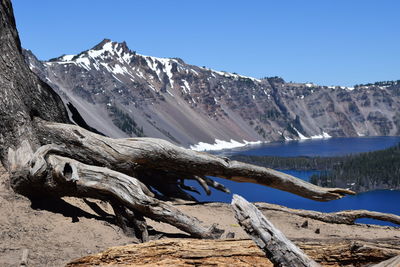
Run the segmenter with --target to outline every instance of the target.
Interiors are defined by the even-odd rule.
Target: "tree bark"
[[[153,198],[154,194],[141,182],[135,178],[107,168],[84,164],[73,159],[52,154],[57,153],[62,154],[65,150],[65,146],[45,145],[38,149],[32,156],[31,160],[27,163],[18,156],[14,157],[16,161],[10,160],[11,164],[15,169],[11,170],[14,177],[12,180],[12,187],[19,192],[32,197],[42,196],[44,194],[59,197],[66,196],[95,198],[111,202],[114,207],[118,207],[117,211],[123,210],[127,218],[134,219],[131,215],[124,210],[125,208],[144,215],[157,221],[162,221],[171,224],[195,237],[204,238],[218,238],[224,232],[214,226],[207,228],[201,226],[198,220],[182,213],[174,207],[168,204]],[[143,219],[138,221],[134,220],[131,222],[136,224],[137,229],[142,229],[145,223]],[[139,237],[145,240],[146,233],[142,231]],[[117,216],[124,216],[122,212],[117,212]],[[23,153],[11,153],[11,155],[18,155]],[[23,146],[23,150],[27,154],[27,149]]]
[[[284,234],[272,225],[260,211],[252,204],[248,202],[243,198],[237,195],[233,195],[232,206],[235,212],[235,216],[241,226],[252,238],[257,245],[265,252],[267,256],[275,266],[321,266],[312,260],[294,244],[284,236]]]
[[[10,0],[1,0],[0,9],[0,112],[0,119],[1,123],[0,132],[0,160],[7,169],[7,156],[9,147],[15,149],[20,146],[21,142],[27,140],[35,151],[40,145],[34,128],[32,124],[32,117],[36,116],[49,121],[53,121],[65,123],[69,123],[67,112],[64,107],[60,97],[45,83],[32,73],[27,65],[26,65],[21,53],[21,46],[16,27],[12,6]]]
[[[248,240],[204,240],[182,239],[162,239],[144,244],[121,246],[108,249],[98,254],[86,256],[82,258],[74,260],[66,265],[69,267],[100,266],[178,266],[231,266],[252,267],[256,266],[263,267],[273,266],[262,252],[254,244]]]
[[[39,119],[35,120],[39,138],[44,143],[64,144],[67,149],[61,153],[67,156],[92,165],[102,166],[130,175],[137,177],[146,184],[162,187],[165,183],[151,184],[151,180],[156,176],[162,176],[176,183],[181,179],[194,179],[194,176],[215,176],[239,182],[249,182],[271,187],[292,193],[318,201],[327,201],[340,198],[347,194],[354,194],[354,191],[338,188],[323,188],[286,174],[270,169],[227,159],[205,153],[194,151],[177,146],[167,141],[154,138],[139,138],[113,139],[90,132],[77,126],[50,122]],[[207,178],[206,183],[222,190],[227,191]]]
[[[90,255],[74,260],[67,264],[68,267],[99,266],[107,265],[118,266],[230,266],[253,266],[268,267],[273,265],[265,256],[264,252],[258,248],[252,240],[205,240],[183,239],[162,239],[143,244],[132,244],[110,248],[97,254]],[[317,240],[299,240],[294,242],[313,259],[324,266],[367,266],[396,257],[400,252],[400,248],[395,244],[388,243],[384,240],[380,241],[381,246],[378,247],[368,243],[359,241],[355,242],[349,241],[327,240],[315,241]]]
[[[293,209],[278,205],[266,203],[255,203],[256,207],[262,210],[264,209],[267,210],[279,211],[287,213],[321,221],[329,223],[346,224],[354,224],[357,219],[363,218],[367,218],[390,222],[396,224],[400,225],[400,216],[393,214],[384,213],[365,210],[349,210],[337,212],[328,213],[324,213],[315,211],[307,210]]]
[[[375,242],[369,241],[359,240],[355,241],[351,240],[324,239],[320,240],[305,239],[297,240],[293,240],[295,244],[299,246],[306,254],[319,263],[324,266],[367,266],[370,264],[378,263],[399,255],[400,255],[400,248],[398,245],[398,240],[395,238],[389,240],[385,239],[376,240]]]

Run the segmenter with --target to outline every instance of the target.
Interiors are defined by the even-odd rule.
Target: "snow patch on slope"
[[[191,89],[188,82],[186,80],[182,80],[184,84],[184,85],[189,92],[191,92]]]
[[[301,141],[302,140],[319,139],[325,139],[333,137],[331,136],[327,133],[323,131],[321,134],[308,137],[305,136],[295,128],[294,129],[297,133]],[[287,140],[286,137],[285,139]]]
[[[293,128],[296,132],[300,139],[300,140],[304,140],[311,139],[311,138],[305,136],[299,131],[294,127]]]
[[[255,145],[262,144],[262,141],[257,141],[251,142],[244,140],[243,139],[243,143],[241,143],[235,140],[231,139],[230,141],[227,141],[216,139],[214,144],[212,144],[201,142],[195,145],[190,145],[190,149],[197,151],[211,151],[229,149],[237,148],[251,145]]]
[[[76,63],[77,63],[84,68],[89,71],[91,70],[90,65],[90,60],[88,58],[84,57],[80,56],[82,57],[78,57],[80,58],[76,59]]]
[[[142,55],[138,54],[140,56],[144,57],[148,65],[157,75],[160,81],[162,81],[161,74],[163,74],[160,72],[163,71],[167,76],[172,89],[174,85],[173,75],[172,70],[173,62],[176,62],[176,60],[167,58],[161,58],[149,56]],[[161,66],[161,70],[160,70],[159,66]]]
[[[310,139],[323,139],[329,138],[333,137],[331,136],[327,133],[325,132],[323,132],[319,135],[315,135],[310,137]]]
[[[223,71],[218,71],[210,69],[213,72],[219,75],[226,77],[240,78],[249,79],[256,82],[261,82],[261,80],[251,77],[237,74],[236,74]]]

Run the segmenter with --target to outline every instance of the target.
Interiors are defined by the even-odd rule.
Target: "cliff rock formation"
[[[125,42],[120,43],[105,39],[94,47],[77,55],[66,55],[46,61],[40,61],[29,51],[24,51],[25,58],[31,69],[52,86],[61,96],[68,106],[77,109],[90,126],[112,137],[143,136],[160,137],[187,147],[199,142],[214,143],[215,139],[230,141],[232,139],[238,142],[264,140],[268,141],[326,137],[331,136],[367,136],[398,135],[400,131],[400,82],[384,82],[366,85],[359,85],[354,88],[335,86],[321,86],[313,84],[289,83],[278,77],[258,79],[191,65],[178,58],[160,58],[141,55],[129,49]]]

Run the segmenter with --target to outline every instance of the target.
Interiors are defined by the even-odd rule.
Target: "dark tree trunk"
[[[1,125],[0,130],[0,160],[6,167],[8,164],[7,155],[9,147],[15,149],[20,146],[23,140],[28,141],[34,149],[39,147],[40,143],[37,137],[35,129],[32,124],[32,119],[35,115],[45,120],[65,123],[69,123],[67,113],[60,98],[47,84],[43,82],[34,74],[33,74],[25,63],[21,53],[21,46],[17,31],[14,17],[11,2],[7,0],[1,0],[0,12],[1,16],[0,35],[0,110]]]

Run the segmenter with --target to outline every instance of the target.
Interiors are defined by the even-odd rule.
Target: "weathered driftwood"
[[[202,227],[197,219],[184,214],[174,207],[153,197],[154,195],[145,185],[135,178],[103,167],[87,165],[66,157],[49,154],[59,151],[63,151],[63,147],[59,147],[52,145],[46,145],[37,150],[28,165],[30,166],[29,179],[34,184],[40,184],[35,180],[46,181],[42,185],[41,191],[50,192],[56,195],[63,196],[88,197],[109,201],[111,200],[117,215],[122,215],[125,211],[125,217],[134,219],[134,212],[142,214],[157,221],[162,221],[171,224],[195,237],[206,238],[217,238],[224,232],[213,226],[209,228]],[[140,230],[140,236],[143,240],[147,240],[147,232],[144,228],[145,221],[141,218],[136,224]]]
[[[349,240],[327,239],[316,240],[314,239],[306,239],[292,240],[297,245],[310,257],[324,266],[366,266],[370,264],[378,263],[396,256],[400,254],[400,248],[398,245],[398,240],[395,238],[391,239],[368,240]]]
[[[209,194],[208,185],[226,192],[226,188],[210,179],[206,175],[218,176],[237,181],[252,181],[284,190],[317,200],[328,200],[342,197],[344,193],[353,193],[342,189],[321,188],[296,178],[273,170],[224,159],[211,155],[188,150],[159,139],[145,138],[111,139],[88,131],[77,126],[48,122],[36,118],[35,123],[39,139],[44,143],[51,143],[41,147],[34,153],[29,143],[24,141],[16,151],[9,149],[8,164],[12,179],[11,184],[14,190],[28,196],[35,197],[45,195],[87,197],[98,198],[112,202],[118,221],[125,231],[128,231],[128,221],[132,221],[130,229],[136,229],[135,234],[143,240],[147,240],[145,222],[141,215],[169,223],[197,237],[216,238],[222,233],[214,227],[197,229],[197,220],[180,219],[178,211],[164,205],[158,200],[156,210],[144,208],[149,204],[147,199],[138,205],[138,196],[154,197],[160,191],[165,197],[187,198],[188,194],[181,190],[186,188],[182,182],[185,178],[196,179]],[[147,186],[153,187],[157,190],[153,192]],[[143,194],[137,194],[138,189]],[[135,218],[132,214],[139,214]],[[63,144],[57,146],[53,143]]]
[[[277,266],[320,266],[312,260],[294,244],[284,236],[284,234],[272,225],[258,209],[252,204],[247,201],[243,198],[237,195],[233,195],[232,205],[235,212],[235,216],[239,223],[255,242],[266,254],[269,259]]]
[[[93,197],[119,203],[113,204],[119,221],[122,226],[127,225],[124,221],[123,217],[133,220],[134,216],[128,216],[129,212],[143,214],[148,217],[170,223],[195,236],[213,238],[218,237],[221,233],[214,228],[197,230],[198,221],[179,218],[184,215],[175,210],[171,213],[172,207],[168,207],[157,201],[157,209],[149,209],[145,207],[150,203],[145,197],[153,197],[154,195],[145,184],[150,185],[166,195],[181,196],[173,193],[179,193],[178,188],[180,181],[187,177],[191,179],[199,174],[204,178],[195,177],[202,185],[206,184],[225,191],[225,188],[204,175],[224,176],[234,172],[240,175],[258,176],[258,181],[271,185],[268,181],[272,179],[272,186],[315,199],[324,200],[341,197],[342,189],[331,189],[321,188],[305,182],[299,179],[275,171],[238,162],[230,162],[222,158],[181,148],[162,140],[146,138],[112,139],[92,133],[77,126],[47,122],[37,119],[36,123],[39,137],[52,143],[61,143],[63,146],[45,145],[41,147],[34,153],[28,142],[24,141],[16,151],[9,149],[8,157],[9,169],[12,175],[12,186],[16,191],[29,196],[46,195],[86,197]],[[133,221],[133,227],[141,239],[146,240],[145,221],[142,219]],[[165,174],[166,182],[158,178]],[[139,196],[143,198],[142,202],[138,201]],[[123,213],[124,206],[129,209]],[[228,178],[235,180],[237,176]],[[308,186],[308,193],[304,190]],[[139,177],[139,180],[132,177]]]
[[[400,266],[400,255],[397,256],[392,258],[375,265],[372,266],[374,267],[396,267]]]
[[[177,146],[164,140],[152,138],[138,138],[114,139],[98,135],[77,126],[48,122],[37,119],[36,124],[39,131],[38,135],[43,143],[60,143],[65,145],[66,149],[62,154],[88,164],[106,167],[130,175],[134,174],[143,182],[164,191],[163,185],[170,183],[179,184],[176,180],[185,179],[192,179],[196,176],[215,176],[239,182],[249,182],[271,187],[292,193],[318,201],[327,201],[340,198],[347,194],[355,194],[351,190],[336,188],[323,188],[275,170],[235,161],[204,153],[194,151]],[[216,183],[212,182],[210,178],[204,179],[205,183],[218,189],[225,190]],[[158,176],[162,176],[164,183],[151,183]]]
[[[256,203],[255,205],[260,209],[278,211],[296,215],[329,223],[348,224],[354,224],[357,219],[364,218],[369,218],[389,222],[400,225],[400,216],[393,214],[384,213],[365,210],[350,210],[337,212],[327,213],[318,212],[309,210],[305,210],[293,209],[278,205],[274,204],[264,203]]]
[[[130,209],[122,205],[116,201],[111,201],[111,205],[113,208],[117,223],[123,230],[126,235],[130,236],[134,236],[138,238],[143,242],[147,242],[149,240],[149,236],[147,228],[147,224],[143,214],[135,210]]]
[[[66,266],[70,267],[91,266],[253,266],[272,267],[273,265],[265,256],[264,252],[260,250],[252,240],[210,240],[188,239],[162,239],[143,244],[132,244],[124,246],[113,247],[99,253],[86,256],[72,261]],[[296,240],[293,242],[310,256],[310,257],[324,266],[366,266],[370,264],[374,264],[395,257],[400,254],[400,249],[393,240],[379,240],[379,245],[363,241],[314,240]]]
[[[66,265],[69,267],[92,266],[154,266],[238,266],[248,267],[252,266],[267,267],[272,266],[272,263],[267,259],[262,251],[250,240],[205,240],[183,239],[161,239],[163,240],[152,241],[142,244],[136,244],[110,248],[100,253],[74,260]]]

